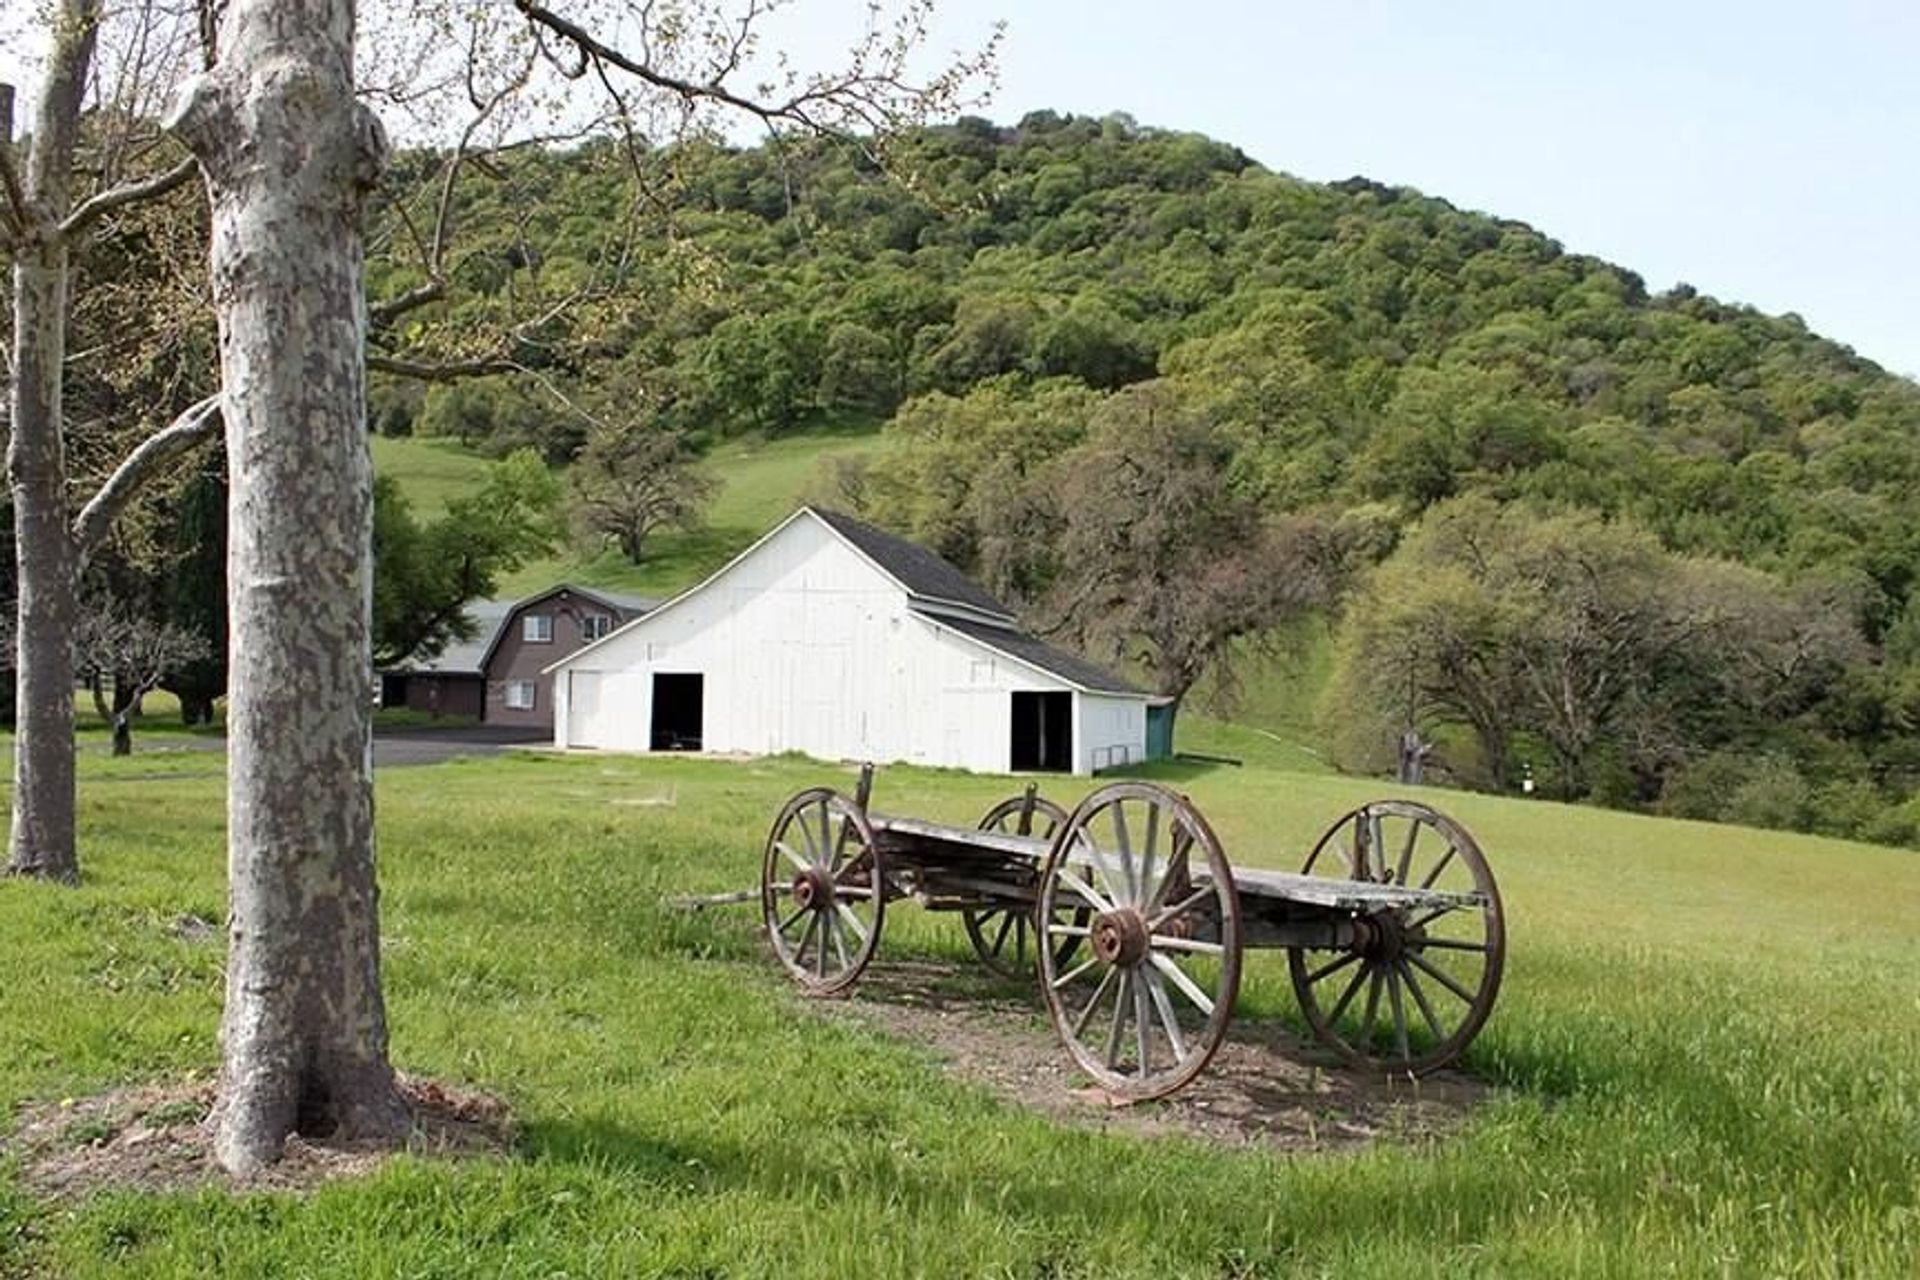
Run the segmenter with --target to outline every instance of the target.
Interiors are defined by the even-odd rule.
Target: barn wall
[[[760,754],[794,750],[829,759],[898,760],[1002,773],[1009,768],[1012,691],[1063,689],[1068,685],[988,651],[908,610],[906,594],[817,521],[795,520],[703,590],[632,625],[555,674],[556,743],[572,746],[645,751],[649,737],[653,673],[698,672],[705,676],[703,749]]]
[[[1138,763],[1146,759],[1146,702],[1138,698],[1123,698],[1084,692],[1076,695],[1074,737],[1075,772],[1083,774],[1124,764]]]

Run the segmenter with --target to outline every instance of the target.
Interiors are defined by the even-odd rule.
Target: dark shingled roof
[[[931,619],[992,649],[1023,661],[1088,690],[1111,693],[1140,694],[1142,690],[1091,662],[1018,631],[941,616]]]
[[[1010,618],[1013,613],[951,564],[932,551],[842,513],[815,508],[809,509],[900,583],[912,596],[966,606],[984,612]]]

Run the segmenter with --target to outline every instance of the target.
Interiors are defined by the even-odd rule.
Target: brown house
[[[658,601],[563,584],[522,600],[484,600],[467,607],[476,629],[472,640],[450,644],[438,657],[382,672],[382,702],[388,706],[403,706],[437,715],[473,717],[490,724],[551,733],[553,718],[550,680],[541,670],[654,608]]]

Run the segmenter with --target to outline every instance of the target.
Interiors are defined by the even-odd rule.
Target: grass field
[[[451,439],[418,437],[396,438],[375,435],[369,439],[377,474],[393,477],[400,483],[417,517],[429,520],[442,512],[448,501],[475,490],[484,482],[488,460]]]
[[[717,446],[701,464],[722,482],[703,528],[692,533],[666,532],[655,537],[646,563],[631,565],[615,549],[589,554],[569,548],[527,564],[503,580],[498,590],[505,596],[524,596],[562,581],[645,595],[666,596],[688,587],[715,570],[795,509],[827,458],[860,456],[878,446],[879,435],[870,430],[819,431],[772,441],[733,441]],[[397,479],[421,516],[437,515],[448,500],[481,484],[486,460],[448,440],[374,438],[376,470]]]
[[[399,1064],[503,1093],[526,1125],[518,1156],[453,1165],[410,1159],[306,1196],[114,1194],[60,1206],[32,1201],[9,1170],[0,1181],[0,1274],[421,1277],[490,1276],[1914,1276],[1920,1265],[1920,857],[1838,842],[1455,794],[1434,797],[1476,831],[1500,874],[1513,933],[1503,1001],[1470,1060],[1499,1093],[1452,1139],[1334,1156],[1293,1155],[1103,1134],[1034,1116],[936,1070],[923,1052],[809,1011],[772,972],[745,910],[687,915],[661,907],[663,896],[751,883],[763,828],[784,795],[812,782],[851,783],[846,770],[793,758],[751,763],[524,757],[397,771],[381,778],[379,800],[388,984]],[[83,757],[84,887],[0,883],[9,980],[0,991],[0,1099],[10,1106],[210,1069],[220,994],[219,943],[184,940],[170,925],[184,913],[217,920],[223,908],[219,757],[183,753],[128,761]],[[1239,859],[1287,865],[1325,822],[1375,792],[1368,782],[1248,768],[1159,767],[1194,795]],[[900,768],[881,771],[877,805],[967,821],[1014,787],[1008,780]],[[898,910],[880,960],[963,954],[954,921]],[[1257,955],[1242,1002],[1243,1017],[1284,1017],[1291,1004],[1279,956]]]

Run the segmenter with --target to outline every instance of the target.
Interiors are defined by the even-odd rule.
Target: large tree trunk
[[[9,872],[70,881],[77,879],[73,735],[75,572],[62,433],[62,400],[69,256],[58,226],[69,210],[71,173],[85,85],[97,35],[98,0],[64,0],[55,8],[51,44],[26,167],[27,241],[17,252],[13,274],[14,342],[7,465],[15,516],[17,595],[16,728]]]
[[[219,323],[230,477],[229,951],[216,1155],[226,1169],[244,1176],[277,1159],[289,1133],[386,1140],[402,1137],[410,1122],[390,1068],[380,974],[373,846],[370,716],[371,472],[364,418],[361,205],[385,150],[377,121],[354,101],[351,78],[354,10],[351,0],[231,0],[220,26],[221,66],[189,87],[172,123],[203,167],[212,202],[212,282]]]

